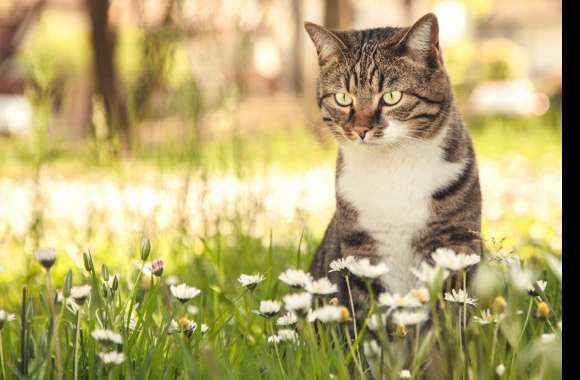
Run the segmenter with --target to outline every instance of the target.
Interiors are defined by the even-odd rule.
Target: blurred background
[[[315,100],[315,83],[318,72],[316,52],[302,26],[305,19],[335,29],[407,26],[429,11],[437,13],[444,59],[479,158],[484,199],[484,232],[486,243],[527,256],[546,251],[561,254],[561,182],[562,58],[561,0],[214,0],[0,0],[0,268],[9,274],[0,281],[27,280],[39,269],[27,264],[35,247],[49,245],[67,253],[68,259],[80,265],[80,252],[89,247],[114,267],[129,262],[134,244],[147,235],[166,259],[187,262],[190,255],[203,255],[210,244],[235,250],[267,247],[294,252],[300,244],[304,253],[312,254],[334,209],[334,163],[337,147],[322,125]]]

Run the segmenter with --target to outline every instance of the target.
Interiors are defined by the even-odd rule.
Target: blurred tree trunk
[[[304,29],[302,23],[302,0],[292,0],[292,15],[294,23],[294,32],[295,32],[293,44],[292,59],[292,66],[291,70],[292,76],[292,84],[294,92],[298,95],[301,95],[303,90],[302,75],[302,41]]]
[[[412,25],[414,21],[413,10],[413,5],[414,1],[412,0],[403,0],[403,11],[405,20],[407,25]]]
[[[349,0],[324,0],[324,18],[323,22],[325,27],[329,29],[344,29],[349,28],[352,23],[354,10],[352,5]]]
[[[108,137],[110,141],[117,135],[122,148],[126,151],[130,150],[131,140],[131,127],[129,121],[128,112],[126,103],[120,94],[120,86],[116,72],[114,55],[116,42],[116,32],[109,22],[109,16],[108,12],[110,0],[86,0],[89,13],[91,32],[91,42],[93,54],[93,58],[94,72],[97,92],[102,99],[105,111],[108,127]]]

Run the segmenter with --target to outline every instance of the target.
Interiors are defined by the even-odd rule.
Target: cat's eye
[[[385,104],[391,106],[396,104],[400,101],[402,97],[402,93],[399,91],[393,91],[383,94],[382,99]]]
[[[351,105],[353,101],[351,96],[349,94],[342,92],[337,92],[339,93],[335,93],[334,97],[337,104],[341,106],[346,107]]]

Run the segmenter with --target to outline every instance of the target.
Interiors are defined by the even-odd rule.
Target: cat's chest
[[[389,277],[393,280],[393,276],[400,277],[391,288],[407,287],[404,283],[409,281],[408,267],[416,265],[411,244],[414,237],[425,228],[431,212],[432,194],[438,189],[446,185],[459,175],[462,167],[461,163],[449,163],[443,159],[438,145],[431,146],[411,147],[411,149],[385,153],[370,152],[354,148],[341,148],[342,164],[337,181],[337,195],[346,201],[357,211],[357,227],[369,233],[377,243],[377,253],[382,256],[391,268]]]

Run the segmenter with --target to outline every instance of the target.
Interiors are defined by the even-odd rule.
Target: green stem
[[[356,317],[354,304],[351,291],[349,279],[348,274],[345,274],[345,278],[348,292],[351,309],[353,325],[355,340],[359,339],[358,338],[357,328],[356,323]]]
[[[351,341],[351,337],[348,328],[346,324],[344,329],[346,333],[347,337],[347,341],[350,351],[351,354],[354,359],[356,366],[359,371],[361,375],[361,378],[365,378],[364,371],[361,364],[359,356],[354,354],[354,349]]]
[[[2,336],[2,332],[0,329],[0,363],[2,370],[2,379],[7,379],[6,374],[4,357],[3,342]]]
[[[492,350],[490,360],[490,365],[492,365],[493,367],[495,354],[496,349],[498,332],[499,331],[500,323],[498,322],[495,327],[494,332],[492,343]]]
[[[61,356],[59,335],[58,322],[55,301],[54,293],[51,279],[50,270],[46,270],[47,286],[47,293],[48,301],[50,308],[51,315],[52,333],[52,341],[54,346],[55,352],[57,375],[57,379],[62,379],[63,374],[62,371],[62,361]]]
[[[81,312],[79,309],[77,312],[77,319],[75,335],[73,354],[74,363],[73,378],[75,380],[79,379],[78,378],[78,344],[80,332],[80,318]]]
[[[279,366],[284,378],[288,378],[287,377],[285,370],[284,370],[280,355],[279,356],[278,343],[276,342],[274,342],[275,354],[276,352],[277,359]],[[271,319],[269,319],[268,322],[270,329],[272,335],[275,335],[274,330],[273,323]]]

